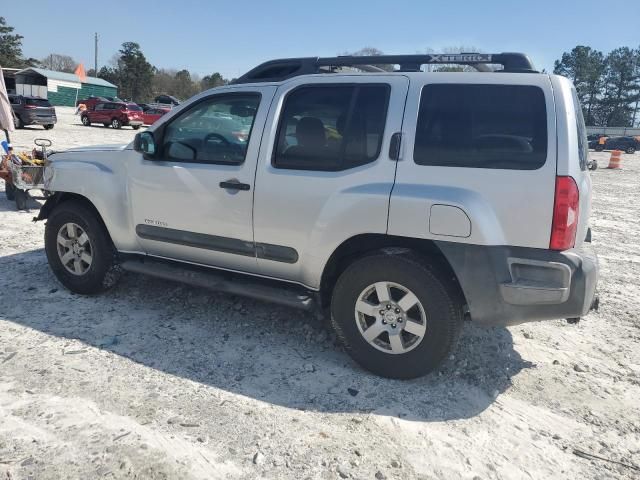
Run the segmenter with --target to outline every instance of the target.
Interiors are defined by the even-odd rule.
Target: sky
[[[459,46],[474,47],[486,53],[517,51],[527,53],[538,69],[552,70],[554,60],[577,45],[587,45],[605,52],[621,46],[638,48],[640,44],[640,0],[580,0],[481,1],[431,0],[324,0],[320,1],[288,0],[199,1],[195,0],[110,1],[34,0],[2,0],[1,14],[23,37],[23,55],[40,59],[51,53],[69,54],[88,69],[94,65],[94,31],[99,35],[98,66],[107,65],[124,41],[138,42],[149,62],[160,68],[186,69],[202,76],[218,71],[226,78],[237,77],[258,64],[269,59],[302,56],[333,56],[365,47],[375,47],[388,54],[410,54]]]

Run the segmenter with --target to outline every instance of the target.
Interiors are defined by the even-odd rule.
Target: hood
[[[57,150],[56,153],[84,152],[111,151],[121,151],[126,149],[130,144],[109,144],[107,145],[99,145],[89,146],[75,147],[64,150]]]

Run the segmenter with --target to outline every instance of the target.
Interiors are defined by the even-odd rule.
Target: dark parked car
[[[45,129],[52,129],[57,121],[55,109],[47,99],[37,97],[17,95],[9,95],[9,99],[14,113],[14,120],[16,128],[22,128],[27,125],[43,125]]]
[[[170,95],[160,95],[155,98],[155,102],[159,104],[178,105],[180,104],[180,101],[176,98]]]
[[[604,145],[599,144],[598,140],[589,141],[589,148],[593,148],[595,151],[612,150],[620,150],[626,152],[624,153],[632,154],[639,150],[640,150],[640,142],[633,137],[613,137],[607,139]]]
[[[123,126],[130,126],[135,130],[139,129],[143,122],[143,113],[141,107],[134,103],[118,102],[106,102],[96,104],[94,109],[90,109],[82,113],[81,120],[83,125],[89,126],[93,123],[99,123],[104,125],[105,127],[110,125],[115,129],[119,129]]]

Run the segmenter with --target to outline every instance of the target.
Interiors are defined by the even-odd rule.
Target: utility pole
[[[96,31],[95,36],[95,41],[94,60],[94,74],[97,78],[98,72],[98,35]]]

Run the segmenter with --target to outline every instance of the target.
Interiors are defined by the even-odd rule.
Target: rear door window
[[[540,87],[517,85],[457,84],[431,84],[424,87],[422,91],[414,147],[414,161],[420,165],[496,169],[534,170],[543,166],[547,156],[547,123],[544,93]]]
[[[294,90],[287,95],[279,123],[277,144],[273,156],[273,165],[277,168],[303,170],[334,171],[343,170],[373,162],[379,157],[383,137],[390,91],[389,84],[333,85],[322,84],[304,86]]]

